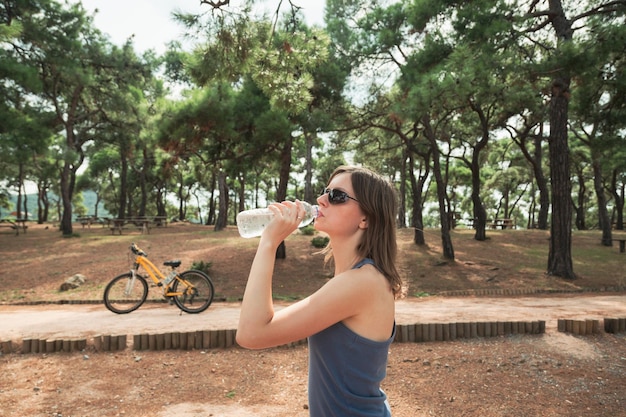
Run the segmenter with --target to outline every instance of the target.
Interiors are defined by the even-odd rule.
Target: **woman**
[[[308,298],[275,312],[272,299],[272,277],[277,246],[296,229],[305,212],[299,202],[274,203],[269,207],[275,215],[261,236],[257,252],[252,264],[242,303],[237,338],[238,345],[254,349],[271,347],[309,338],[309,408],[311,417],[346,416],[389,416],[390,412],[386,397],[380,388],[380,383],[385,376],[388,350],[394,336],[395,296],[400,293],[401,281],[395,266],[397,201],[393,187],[379,175],[366,168],[342,166],[336,169],[331,176],[327,187],[318,199],[319,211],[314,228],[329,235],[330,241],[327,250],[327,258],[334,260],[334,277]]]

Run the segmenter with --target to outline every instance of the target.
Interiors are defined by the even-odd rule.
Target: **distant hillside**
[[[83,197],[83,203],[87,210],[87,214],[91,215],[95,214],[96,193],[90,191],[86,191],[82,193]],[[27,209],[29,213],[29,219],[33,220],[37,220],[37,194],[29,194],[26,196],[27,200]],[[10,198],[11,206],[11,210],[0,209],[0,219],[9,216],[15,216],[16,212],[17,195],[11,194]],[[98,207],[98,217],[106,217],[110,216],[110,213],[104,209],[104,207],[101,202]],[[59,199],[56,195],[51,193],[48,199],[53,202]],[[52,217],[56,217],[53,214]]]

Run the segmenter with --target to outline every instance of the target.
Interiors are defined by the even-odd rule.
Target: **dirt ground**
[[[255,351],[236,348],[208,350],[152,352],[126,350],[114,353],[92,352],[48,354],[6,354],[0,356],[0,414],[4,416],[190,416],[307,416],[307,345]],[[387,378],[383,383],[394,417],[425,416],[624,416],[626,407],[626,334],[604,334],[576,337],[551,330],[540,336],[521,335],[432,343],[395,343],[391,345]],[[255,241],[238,238],[234,230],[216,233],[205,227],[180,224],[142,235],[135,231],[116,237],[103,228],[77,229],[80,238],[62,239],[54,229],[33,225],[25,235],[0,234],[0,304],[66,300],[99,300],[106,282],[129,268],[128,245],[134,241],[146,250],[158,266],[163,260],[180,258],[187,269],[197,261],[211,262],[210,274],[215,283],[218,303],[238,303],[255,249]],[[429,236],[429,246],[420,249],[411,244],[412,232],[404,229],[400,234],[400,267],[406,279],[406,298],[466,291],[540,289],[544,291],[610,290],[624,287],[624,256],[614,248],[599,247],[591,235],[576,236],[574,252],[575,268],[580,277],[571,283],[544,275],[548,238],[544,231],[493,231],[488,242],[474,242],[470,231],[455,231],[456,263],[440,260],[437,235]],[[274,290],[278,301],[285,303],[312,292],[330,278],[330,267],[323,268],[323,259],[310,244],[311,236],[292,236],[287,242],[287,260],[278,263]],[[77,290],[59,292],[60,283],[77,272],[87,276],[87,283]],[[44,314],[53,306],[32,306]]]

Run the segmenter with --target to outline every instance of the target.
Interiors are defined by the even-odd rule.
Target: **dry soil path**
[[[15,340],[26,338],[61,337],[65,338],[84,337],[99,334],[129,334],[203,330],[236,329],[239,315],[239,304],[215,302],[205,312],[198,314],[181,313],[175,306],[165,304],[145,305],[136,311],[125,315],[118,315],[110,312],[101,304],[19,306],[7,305],[0,306],[0,340]],[[546,332],[556,331],[557,319],[597,319],[626,317],[626,293],[613,294],[587,294],[548,296],[486,298],[482,297],[434,297],[400,300],[396,304],[396,320],[398,324],[467,322],[472,321],[546,321]]]

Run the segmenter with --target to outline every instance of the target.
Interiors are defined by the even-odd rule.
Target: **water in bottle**
[[[258,237],[273,217],[273,213],[267,208],[259,208],[242,211],[237,216],[237,224],[240,235],[245,238]],[[317,216],[318,210],[318,206],[309,204],[305,202],[301,202],[305,210],[305,215],[298,227],[303,227],[311,223]]]

